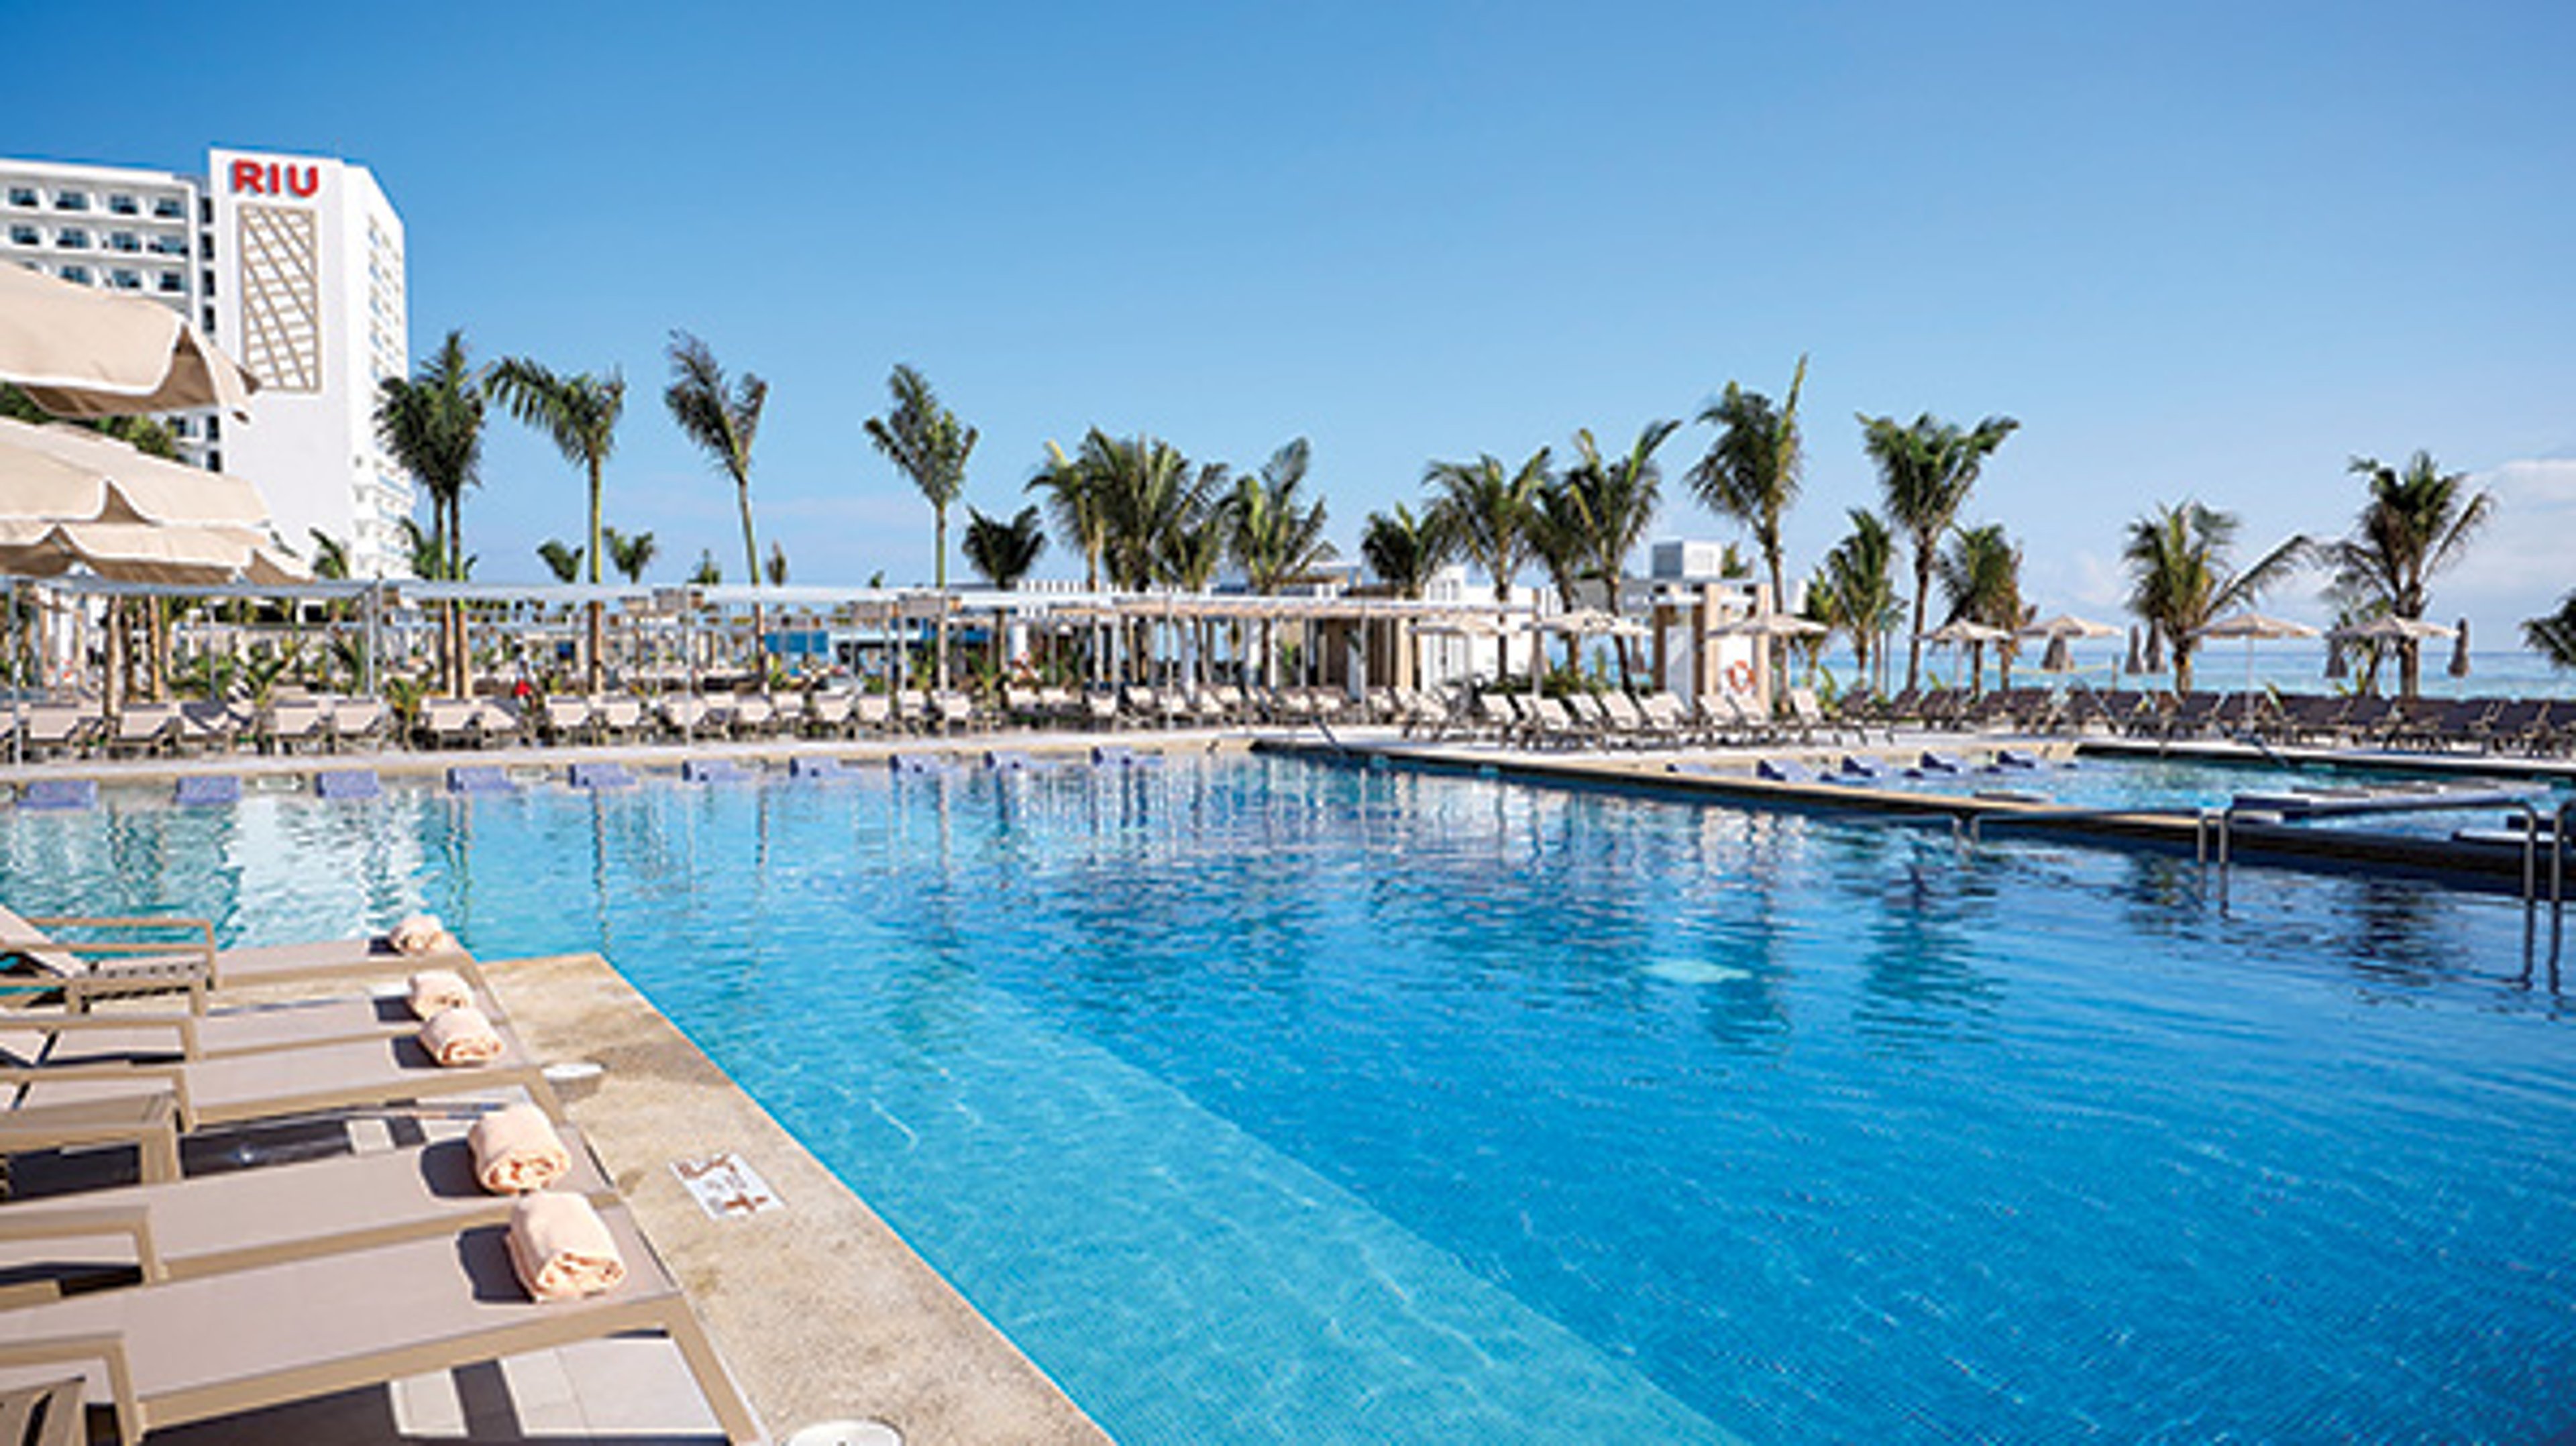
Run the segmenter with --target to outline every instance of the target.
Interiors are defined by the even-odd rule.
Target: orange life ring
[[[1741,694],[1753,691],[1754,671],[1750,662],[1739,659],[1726,665],[1723,675],[1725,683],[1731,692]]]

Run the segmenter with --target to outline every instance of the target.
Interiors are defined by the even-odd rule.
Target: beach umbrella
[[[2448,675],[2454,678],[2467,678],[2470,673],[2470,633],[2468,620],[2464,617],[2458,622],[2453,653],[2448,666]]]
[[[2040,668],[2044,673],[2065,673],[2074,671],[2070,642],[2081,639],[2094,639],[2119,636],[2119,629],[2069,614],[2060,614],[2053,617],[2028,624],[2016,630],[2015,637],[2027,640],[2044,640],[2046,644]]]
[[[2365,622],[2338,629],[2329,634],[2331,663],[2334,656],[2353,646],[2365,646],[2375,651],[2382,644],[2400,643],[2419,646],[2427,641],[2452,639],[2455,631],[2437,623],[2390,614],[2382,614]],[[2339,673],[2330,671],[2329,676],[2340,677]]]
[[[2330,634],[2325,677],[2330,682],[2344,682],[2348,675],[2347,640],[2342,634]]]
[[[2133,625],[2127,631],[2127,649],[2122,670],[2127,675],[2136,676],[2146,671],[2142,661],[2139,629]]]
[[[248,480],[157,458],[87,429],[63,425],[37,426],[0,419],[0,570],[23,576],[56,577],[78,565],[113,581],[200,584],[240,581],[279,583],[308,580],[310,575],[274,538],[265,500]]]
[[[1710,635],[1767,638],[1806,638],[1824,635],[1831,630],[1824,625],[1792,614],[1771,613],[1750,616],[1711,627],[1708,631]]]
[[[157,302],[69,283],[21,266],[0,265],[0,379],[17,384],[42,409],[64,418],[143,414],[216,406],[246,420],[257,379],[205,339],[187,317]]]
[[[2016,635],[2010,630],[1960,619],[1920,635],[1922,641],[1953,646],[2004,642],[2011,639]]]
[[[2151,622],[2146,628],[2146,648],[2143,672],[2150,674],[2163,674],[2166,670],[2164,640],[2161,628]]]
[[[2251,723],[2255,681],[2254,644],[2259,641],[2299,638],[2315,638],[2321,636],[2319,628],[2246,610],[2197,630],[2195,637],[2204,640],[2242,639],[2246,642],[2247,676],[2243,710],[2246,721]]]

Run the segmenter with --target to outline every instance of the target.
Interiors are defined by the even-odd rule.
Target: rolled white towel
[[[540,1303],[570,1299],[614,1289],[625,1278],[626,1268],[609,1229],[586,1198],[575,1194],[540,1192],[521,1196],[514,1207],[506,1239],[515,1272],[532,1297]]]
[[[423,913],[408,916],[397,923],[387,935],[387,941],[396,953],[411,956],[430,954],[456,947],[454,939],[435,915]]]
[[[475,1066],[490,1063],[503,1053],[506,1045],[487,1017],[478,1009],[470,1005],[444,1010],[425,1022],[418,1039],[438,1065],[449,1067]]]
[[[547,1190],[565,1175],[572,1165],[569,1151],[540,1107],[523,1102],[483,1115],[470,1128],[467,1136],[479,1185],[497,1195]]]
[[[459,973],[448,970],[428,970],[410,975],[408,1005],[415,1017],[426,1020],[447,1009],[469,1006],[474,1002],[469,986]]]

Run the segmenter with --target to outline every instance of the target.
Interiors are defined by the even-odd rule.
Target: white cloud
[[[2576,459],[2526,459],[2506,463],[2471,480],[2496,495],[2496,508],[2487,529],[2471,543],[2462,561],[2435,581],[2436,607],[2515,617],[2537,614],[2576,584]]]

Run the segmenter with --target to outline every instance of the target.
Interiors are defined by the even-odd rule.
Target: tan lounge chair
[[[471,1146],[456,1137],[417,1146],[222,1172],[173,1182],[122,1186],[65,1198],[15,1202],[0,1210],[0,1273],[13,1278],[22,1297],[45,1298],[53,1280],[132,1270],[146,1283],[194,1278],[506,1222],[515,1197],[484,1191],[476,1181]],[[586,1196],[602,1206],[615,1202],[614,1186],[575,1128],[557,1126],[573,1168],[550,1188]]]
[[[214,1008],[199,1012],[140,1014],[123,1011],[93,1013],[38,1009],[0,1015],[0,1059],[25,1064],[129,1063],[203,1059],[355,1040],[400,1038],[418,1033],[422,1023],[404,995],[353,995]],[[475,990],[474,1004],[497,1024],[504,1016],[486,991]]]
[[[478,963],[462,949],[414,955],[398,953],[380,936],[215,949],[211,921],[174,916],[19,916],[0,906],[0,954],[16,954],[15,979],[0,979],[0,1004],[33,1002],[44,994],[57,993],[76,1010],[99,998],[188,991],[192,1011],[204,1012],[206,991],[274,984],[314,984],[440,969],[456,971],[488,998]],[[184,935],[178,940],[92,937],[102,933]]]
[[[536,1062],[506,1034],[503,1054],[487,1065],[440,1067],[416,1038],[363,1039],[167,1063],[87,1063],[0,1067],[0,1085],[18,1086],[20,1107],[43,1108],[166,1093],[176,1101],[178,1130],[191,1133],[219,1125],[519,1088],[555,1119],[563,1119],[562,1105]]]
[[[676,1345],[729,1440],[755,1442],[762,1432],[678,1287],[622,1206],[600,1211],[630,1272],[620,1287],[597,1296],[542,1305],[531,1302],[513,1274],[500,1225],[211,1276],[91,1293],[0,1312],[0,1363],[13,1385],[42,1384],[77,1369],[91,1398],[113,1406],[120,1438],[131,1446],[147,1432],[632,1331],[661,1332]]]

